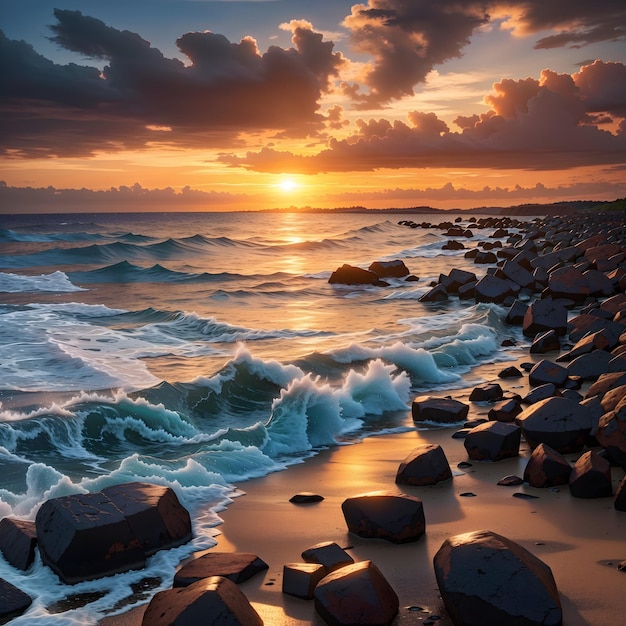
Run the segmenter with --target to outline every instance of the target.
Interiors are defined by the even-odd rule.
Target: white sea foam
[[[22,275],[0,272],[0,292],[10,293],[31,292],[66,292],[87,291],[85,289],[73,284],[64,272],[58,270],[50,274],[32,275]]]

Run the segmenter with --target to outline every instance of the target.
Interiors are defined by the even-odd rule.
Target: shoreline
[[[282,570],[285,563],[302,562],[301,552],[317,543],[334,540],[357,561],[370,559],[376,564],[400,598],[400,611],[393,623],[399,626],[424,623],[451,624],[441,600],[432,565],[433,556],[448,536],[479,530],[492,530],[522,545],[551,567],[559,591],[565,626],[591,626],[620,622],[626,602],[623,598],[624,575],[616,566],[626,558],[624,539],[624,513],[614,510],[612,497],[587,500],[571,497],[567,485],[554,490],[533,488],[525,484],[510,488],[496,484],[506,475],[522,476],[531,451],[529,445],[522,441],[520,456],[496,462],[470,461],[472,467],[459,469],[458,464],[469,460],[462,440],[451,437],[460,428],[454,426],[370,436],[357,443],[334,446],[284,470],[240,484],[240,494],[219,516],[224,522],[217,527],[217,545],[209,550],[224,552],[253,552],[268,564],[268,569],[238,585],[266,624],[274,626],[324,625],[312,603],[282,593]],[[340,506],[347,497],[378,490],[415,495],[423,500],[427,532],[417,542],[399,545],[376,539],[363,539],[348,532]],[[416,487],[394,484],[398,465],[414,447],[423,443],[437,443],[444,447],[454,478],[432,486]],[[546,357],[522,354],[515,361],[481,365],[472,371],[472,378],[501,384],[506,395],[529,391],[527,375],[520,379],[499,379],[496,374],[505,367]],[[98,626],[140,626],[147,603],[127,612],[101,620]],[[453,391],[453,396],[470,405],[469,419],[484,417],[490,405],[468,402],[471,387]],[[301,505],[289,503],[291,496],[304,491],[316,492],[325,498],[320,503]],[[614,492],[625,472],[613,466],[612,476]],[[536,497],[528,500],[512,496],[516,491]],[[564,456],[573,462],[579,453]],[[430,616],[442,618],[429,623]],[[470,491],[475,497],[460,495]]]

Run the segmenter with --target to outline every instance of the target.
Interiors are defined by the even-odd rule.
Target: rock
[[[626,384],[622,384],[609,390],[604,394],[600,400],[599,400],[604,413],[615,410],[617,407],[626,396]]]
[[[573,376],[578,376],[583,380],[595,380],[601,375],[609,372],[609,363],[612,358],[611,353],[604,350],[595,350],[587,354],[582,354],[573,359],[567,366],[568,375]]]
[[[605,497],[609,497],[613,496],[611,477],[610,463],[596,452],[589,450],[582,455],[575,464],[570,475],[569,482],[570,492],[573,497],[588,499]]]
[[[542,354],[553,351],[560,351],[561,346],[559,337],[555,331],[556,330],[548,330],[537,334],[533,340],[530,350],[530,353],[538,354]]]
[[[523,322],[524,317],[528,308],[528,304],[516,299],[510,307],[507,314],[505,320],[507,324],[521,326]]]
[[[434,568],[439,590],[448,613],[454,624],[472,626],[483,626],[488,624],[536,626],[560,626],[562,622],[562,611],[558,591],[550,568],[542,561],[518,544],[505,537],[488,530],[484,530],[451,537],[445,540],[434,558]]]
[[[450,293],[458,293],[460,287],[472,283],[476,282],[477,278],[475,273],[455,268],[449,271],[446,289]]]
[[[155,593],[143,616],[142,626],[197,626],[201,624],[222,624],[230,626],[263,626],[263,621],[236,584],[230,580],[222,577],[209,577],[186,587],[168,589]]]
[[[328,541],[329,542],[322,542],[308,548],[302,552],[301,556],[307,563],[320,564],[326,568],[326,572],[332,571],[339,568],[354,563],[354,559],[336,543]]]
[[[346,284],[350,285],[361,284],[369,284],[377,286],[389,286],[386,282],[380,280],[379,276],[374,272],[357,267],[345,264],[332,273],[328,282],[331,284]]]
[[[495,421],[483,423],[471,429],[464,439],[464,445],[470,458],[474,460],[497,461],[507,458],[518,456],[521,436],[521,430],[518,425]]]
[[[457,400],[450,398],[424,397],[415,398],[412,404],[412,416],[414,421],[425,421],[448,424],[461,422],[465,420],[469,412],[469,406]]]
[[[384,492],[374,492],[349,498],[342,503],[342,509],[349,531],[361,537],[384,539],[393,543],[404,543],[416,541],[425,533],[425,520],[422,499],[404,494],[392,494]]]
[[[543,359],[536,363],[530,371],[528,380],[531,386],[540,386],[548,383],[552,383],[559,388],[564,385],[567,379],[569,373],[567,369],[547,359]]]
[[[532,455],[529,459],[524,472],[524,479],[531,487],[544,488],[568,484],[572,468],[569,462],[558,452],[546,444],[540,443],[533,451]]]
[[[529,287],[533,286],[535,281],[532,272],[512,259],[505,262],[502,267],[502,271],[506,278],[513,281],[521,287]]]
[[[282,589],[283,593],[311,601],[314,595],[314,590],[318,583],[326,576],[328,572],[327,568],[320,564],[312,563],[290,563],[283,566],[283,576]]]
[[[609,411],[600,417],[595,433],[595,437],[600,445],[605,449],[610,459],[621,467],[626,469],[626,401],[622,400],[613,411]]]
[[[497,485],[502,486],[517,486],[523,484],[523,479],[515,475],[507,475],[498,481]]]
[[[403,460],[398,469],[395,480],[396,484],[402,484],[419,486],[435,484],[452,478],[452,473],[447,459],[443,450],[439,444],[423,444],[413,449],[411,453]]]
[[[0,521],[0,551],[9,564],[18,569],[25,571],[32,565],[35,559],[35,548],[37,541],[35,523],[29,520],[23,520],[6,517]]]
[[[37,540],[43,563],[49,566],[64,583],[71,584],[144,567],[146,558],[145,553],[122,512],[103,492],[65,496],[48,500],[41,505],[36,517]]]
[[[488,418],[492,421],[509,422],[514,422],[517,415],[518,415],[523,411],[520,403],[517,399],[511,398],[510,399],[504,400],[498,403],[491,408],[488,413]]]
[[[392,277],[400,278],[409,275],[410,272],[405,264],[402,260],[394,260],[390,261],[375,261],[369,266],[368,270],[374,273],[381,278]]]
[[[238,584],[247,580],[261,571],[268,569],[268,565],[254,553],[242,553],[214,552],[210,551],[201,556],[193,559],[184,564],[175,574],[173,582],[173,587],[186,587],[201,580],[217,576],[226,578]]]
[[[305,504],[316,503],[324,500],[323,496],[310,492],[301,492],[296,494],[289,499],[289,502],[296,504]]]
[[[601,398],[610,390],[621,385],[626,384],[626,372],[610,372],[612,373],[603,374],[590,386],[585,395],[585,398],[589,398],[597,396]]]
[[[554,383],[545,383],[534,388],[522,398],[522,402],[526,404],[533,404],[550,397],[559,396],[561,395]]]
[[[551,397],[535,403],[524,410],[516,419],[517,424],[521,426],[524,435],[528,443],[533,449],[541,443],[545,443],[561,454],[576,452],[582,449],[591,430],[592,425],[590,417],[586,409],[574,401],[566,398],[558,397]]]
[[[512,366],[505,368],[498,373],[498,377],[503,379],[514,378],[518,378],[523,376],[520,370],[517,367]]]
[[[474,263],[479,264],[495,264],[497,261],[497,256],[492,252],[488,251],[478,251],[473,258],[474,258]]]
[[[616,491],[614,498],[614,508],[618,511],[626,512],[626,474],[622,479]]]
[[[490,274],[487,274],[478,280],[475,286],[475,296],[476,302],[503,304],[508,298],[514,298],[517,294],[519,290],[510,280],[500,278]]]
[[[32,603],[31,597],[9,582],[0,577],[0,623],[4,624],[21,615],[27,610]]]
[[[486,384],[475,387],[470,394],[469,400],[473,402],[493,402],[499,400],[503,397],[503,392],[501,386],[497,383],[488,383]]]
[[[141,482],[130,482],[109,487],[101,490],[121,511],[128,522],[134,535],[139,542],[146,556],[151,556],[159,550],[173,548],[188,542],[192,537],[191,519],[189,513],[180,503],[174,491],[169,487]]]
[[[547,298],[533,301],[529,306],[524,317],[522,324],[523,334],[527,337],[535,337],[538,333],[550,330],[554,330],[557,335],[562,336],[566,334],[567,330],[567,310],[563,305],[556,302],[548,296]]]
[[[574,266],[568,266],[554,270],[549,273],[548,289],[553,298],[565,298],[570,299],[581,305],[590,294],[590,287],[582,271]]]
[[[448,300],[448,295],[447,291],[443,285],[438,284],[421,296],[418,300],[420,302],[440,302]]]
[[[375,564],[368,560],[347,566],[329,574],[320,581],[314,592],[314,600],[316,611],[329,626],[344,626],[360,624],[382,625],[390,625],[399,611],[399,598]]]
[[[589,353],[595,350],[605,350],[609,351],[616,347],[618,343],[618,338],[603,329],[584,336],[566,353],[559,360],[570,361],[578,356]]]

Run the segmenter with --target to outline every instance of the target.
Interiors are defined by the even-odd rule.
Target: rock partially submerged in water
[[[27,610],[32,603],[31,597],[9,582],[0,577],[0,623],[4,624],[21,615]]]
[[[378,286],[388,286],[386,282],[381,280],[377,274],[369,270],[347,264],[345,264],[332,273],[328,282],[331,284],[364,285],[368,284]]]
[[[562,622],[562,609],[556,584],[549,566],[520,545],[505,537],[488,530],[484,530],[454,536],[445,540],[434,558],[434,567],[438,586],[448,613],[455,624],[471,626],[482,626],[488,624],[512,624],[528,626],[560,626]]]
[[[0,551],[9,564],[21,570],[26,571],[33,563],[35,559],[35,549],[37,541],[35,523],[29,520],[21,520],[7,517],[0,520]]]
[[[174,547],[186,542],[191,538],[191,521],[188,513],[170,488],[146,483],[126,483],[96,493],[68,495],[43,502],[36,516],[37,541],[42,559],[65,583],[71,584],[144,567],[147,557],[159,550]]]
[[[386,261],[374,261],[368,268],[369,271],[373,272],[378,276],[382,278],[389,277],[393,277],[400,278],[409,275],[409,270],[403,260],[397,259],[398,260]]]

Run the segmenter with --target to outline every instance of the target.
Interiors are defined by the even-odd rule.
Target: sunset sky
[[[465,0],[371,0],[361,3],[339,0],[1,0],[0,5],[0,182],[1,213],[33,210],[54,193],[87,209],[145,210],[149,209],[250,210],[292,206],[389,208],[428,205],[444,209],[582,199],[612,200],[626,196],[626,2],[622,0]]]

